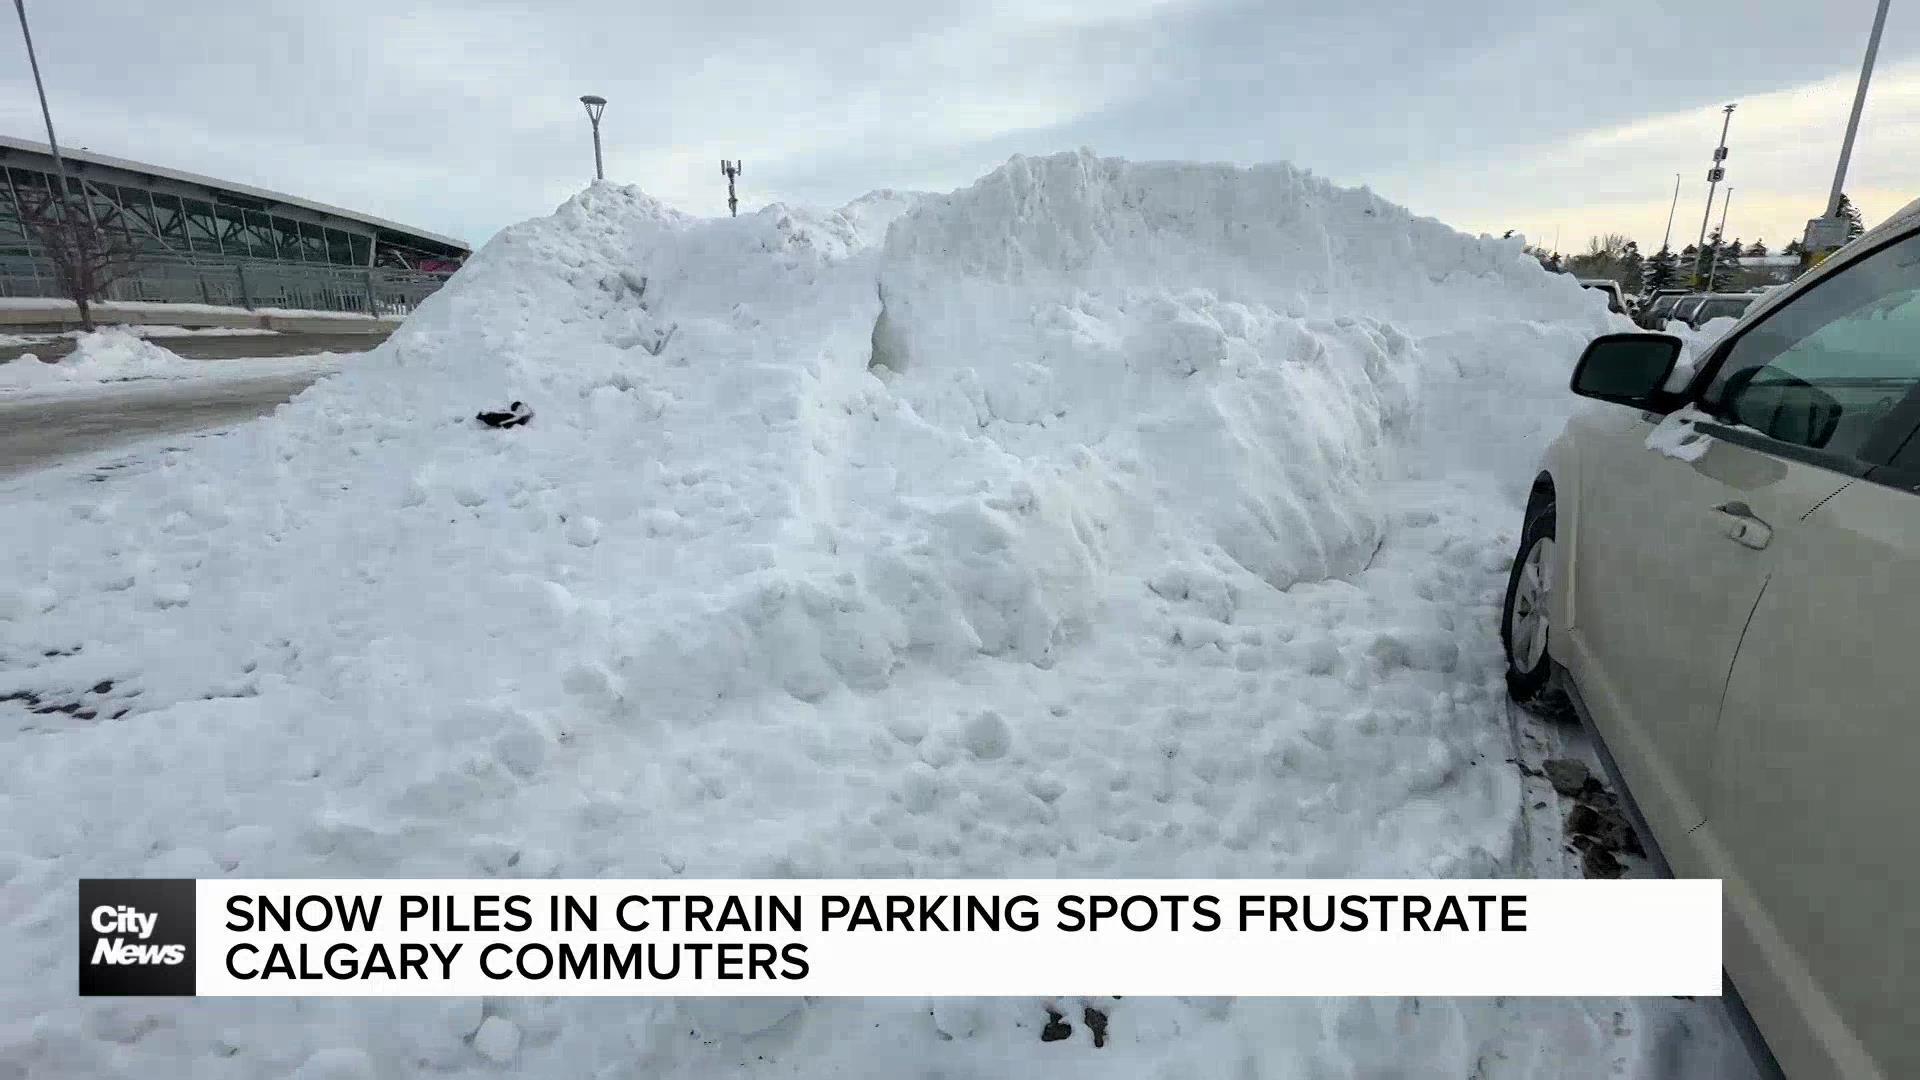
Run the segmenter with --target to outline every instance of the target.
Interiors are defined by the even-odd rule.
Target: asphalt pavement
[[[232,425],[269,412],[314,382],[323,372],[304,372],[218,380],[136,381],[82,395],[31,398],[14,402],[0,396],[0,477],[11,476],[82,454],[105,450],[149,438]],[[209,340],[260,340],[256,338],[214,338]]]

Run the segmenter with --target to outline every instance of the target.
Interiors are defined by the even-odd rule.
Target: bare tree
[[[43,257],[50,261],[60,293],[75,302],[83,330],[95,330],[91,312],[92,302],[104,299],[108,287],[130,270],[140,253],[124,229],[117,230],[99,222],[50,191],[21,192],[20,219]]]
[[[1618,279],[1624,275],[1627,245],[1631,242],[1624,234],[1609,233],[1604,235],[1591,237],[1586,252],[1569,260],[1569,266],[1574,272],[1584,277]]]

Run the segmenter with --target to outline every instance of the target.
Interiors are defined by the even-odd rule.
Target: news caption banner
[[[1717,996],[1721,989],[1721,883],[1716,880],[1177,880],[842,880],[766,881],[85,879],[79,886],[79,993],[85,996],[1076,996],[1406,996]],[[1578,954],[1579,964],[1544,962]]]

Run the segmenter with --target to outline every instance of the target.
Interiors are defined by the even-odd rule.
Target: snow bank
[[[1584,337],[1608,325],[1570,279],[1546,275],[1511,242],[1472,239],[1291,169],[1127,164],[1080,154],[1019,160],[949,197],[871,197],[838,212],[773,207],[736,219],[692,220],[631,189],[599,183],[546,218],[505,230],[362,363],[210,446],[92,484],[16,483],[20,538],[0,581],[0,690],[75,711],[10,714],[0,806],[1,943],[15,960],[1,1002],[0,1058],[70,1075],[365,1073],[368,1060],[473,1076],[507,1062],[532,1075],[700,1076],[769,1070],[953,1075],[1368,1075],[1413,1060],[1446,1075],[1557,1052],[1596,1062],[1674,1052],[1661,1013],[1622,1030],[1613,1005],[1137,1000],[1114,1002],[1108,1049],[1036,1041],[1040,1002],[80,1002],[72,997],[71,881],[80,876],[1429,876],[1526,872],[1492,624],[1517,513],[1493,485],[1524,482]],[[518,399],[537,410],[526,428],[487,430],[471,414]]]
[[[880,283],[884,309],[875,337],[876,362],[906,377],[893,387],[922,417],[975,436],[1047,475],[1092,458],[1123,474],[1137,516],[1156,516],[1163,536],[1120,530],[1173,560],[1209,559],[1212,549],[1276,587],[1348,574],[1363,566],[1381,538],[1381,520],[1370,494],[1408,440],[1423,375],[1438,367],[1442,384],[1471,380],[1482,400],[1503,380],[1523,403],[1563,398],[1569,359],[1604,322],[1577,284],[1528,266],[1518,243],[1472,239],[1362,191],[1343,189],[1283,164],[1250,168],[1106,161],[1085,153],[1014,161],[964,192],[920,205],[889,233]],[[1535,440],[1540,427],[1514,410],[1480,425],[1469,440],[1484,442],[1516,424]],[[1483,356],[1489,326],[1512,338]],[[1427,337],[1442,355],[1426,356],[1414,335]]]
[[[366,320],[377,318],[363,313],[328,310],[270,308],[247,308],[232,306],[172,302],[108,300],[95,302],[92,306],[96,317],[106,313],[125,313],[132,312],[185,315],[223,315],[250,317],[262,315],[354,320]],[[11,311],[65,311],[77,314],[77,306],[69,299],[43,297],[0,297],[0,314]]]
[[[108,328],[145,338],[216,336],[277,336],[280,332],[275,330],[247,327],[221,327],[199,328],[181,326],[148,324],[118,324]],[[66,339],[77,339],[86,335],[88,331],[73,330],[52,333],[0,334],[0,347],[30,346]]]
[[[122,393],[155,380],[178,381],[244,380],[253,378],[301,373],[323,374],[337,368],[344,359],[358,354],[328,352],[302,355],[201,360],[187,359],[143,339],[153,336],[154,327],[110,327],[95,332],[72,335],[78,339],[74,351],[54,362],[42,361],[30,353],[0,364],[0,396],[12,402]],[[265,331],[217,331],[222,334],[254,336]]]
[[[143,336],[114,326],[78,336],[73,352],[56,362],[42,362],[31,352],[0,366],[0,389],[25,389],[59,384],[94,383],[156,377],[180,377],[199,365],[145,340]]]

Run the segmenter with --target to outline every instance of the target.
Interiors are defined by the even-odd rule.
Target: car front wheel
[[[1555,506],[1548,500],[1530,511],[1511,572],[1502,617],[1502,636],[1508,662],[1507,679],[1510,695],[1523,706],[1544,707],[1553,665],[1549,651],[1551,602],[1554,587],[1556,528]]]

